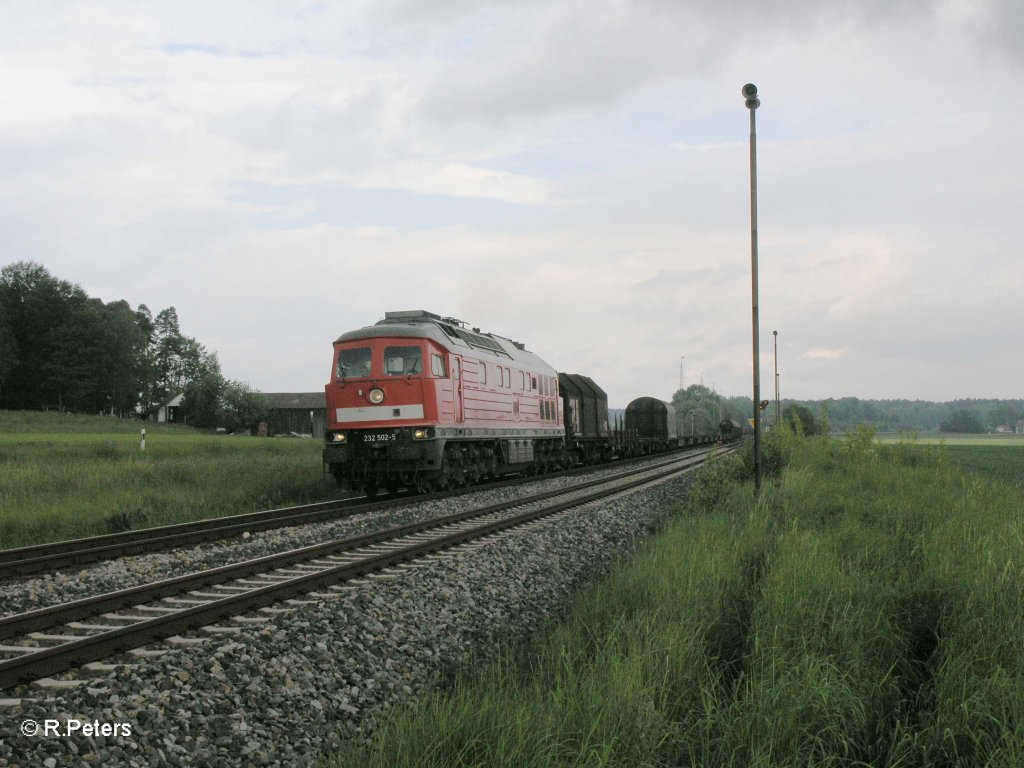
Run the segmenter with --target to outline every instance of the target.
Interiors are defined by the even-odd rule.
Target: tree
[[[157,402],[155,395],[155,368],[154,355],[156,340],[155,324],[151,313],[147,305],[140,303],[135,312],[136,322],[145,339],[145,347],[142,351],[138,365],[139,384],[138,403],[143,414],[148,414]]]
[[[220,399],[220,407],[221,425],[231,431],[254,428],[260,421],[269,421],[272,409],[269,399],[246,383],[233,381],[226,381]]]
[[[102,321],[95,337],[96,354],[95,361],[98,365],[95,409],[125,417],[135,411],[145,387],[146,361],[149,339],[147,331],[138,314],[123,300],[102,305]]]
[[[208,374],[221,375],[216,355],[207,351],[198,341],[181,333],[175,307],[166,308],[154,319],[145,304],[133,311],[125,300],[108,303],[88,296],[81,287],[55,278],[40,264],[23,260],[0,269],[0,406],[16,409],[33,409],[52,406],[80,411],[128,415],[142,406],[147,413],[153,406],[181,393],[188,384]]]
[[[108,303],[88,296],[80,287],[55,278],[43,265],[30,261],[18,261],[0,269],[0,407],[11,409],[37,409],[52,406],[69,410],[126,416],[140,410],[144,412],[183,391],[187,385],[208,376],[221,380],[218,358],[195,339],[180,333],[177,310],[170,306],[155,317],[143,303],[134,311],[125,300]]]
[[[195,427],[208,428],[223,426],[219,421],[220,417],[220,400],[225,382],[219,371],[208,371],[189,382],[184,389],[184,396],[180,409],[184,422]]]
[[[720,397],[709,388],[699,384],[694,384],[684,389],[677,390],[672,399],[672,404],[676,412],[678,435],[700,434],[715,434],[720,420],[719,415],[722,405]]]
[[[4,303],[2,293],[0,293],[0,392],[2,392],[5,380],[18,363],[18,348],[17,341],[8,321],[7,312]]]
[[[3,382],[3,401],[4,407],[36,409],[50,404],[66,408],[65,394],[69,386],[78,392],[83,390],[76,383],[66,379],[71,363],[61,370],[61,355],[70,353],[69,333],[78,334],[74,319],[82,312],[88,297],[80,287],[54,278],[40,263],[19,261],[0,269],[0,302],[5,306],[8,326],[17,344],[18,358]]]
[[[97,389],[100,368],[96,338],[101,335],[102,319],[102,301],[86,299],[83,293],[82,300],[69,304],[64,314],[51,330],[54,335],[48,346],[49,353],[39,364],[40,383],[55,394],[50,402],[72,411],[95,411],[94,395]]]
[[[820,426],[810,409],[804,406],[792,404],[794,405],[787,405],[782,414],[782,421],[794,432],[800,432],[805,435],[816,435],[820,433]]]
[[[952,412],[948,418],[940,422],[940,431],[951,433],[961,433],[976,434],[984,431],[981,421],[977,416],[966,408],[958,408]]]
[[[201,428],[221,427],[231,431],[254,428],[260,421],[269,421],[271,405],[267,397],[254,389],[249,384],[224,379],[219,372],[209,371],[186,385],[181,409],[186,423]]]
[[[1016,408],[1010,405],[1000,405],[990,410],[988,414],[987,423],[990,428],[994,429],[1000,426],[1008,426],[1011,430],[1015,428],[1016,422],[1020,417],[1019,412]]]
[[[149,357],[151,384],[149,395],[151,408],[185,391],[189,385],[210,374],[220,375],[220,366],[215,353],[208,352],[205,347],[193,338],[183,335],[180,330],[176,308],[170,307],[158,313],[153,323],[152,342]]]

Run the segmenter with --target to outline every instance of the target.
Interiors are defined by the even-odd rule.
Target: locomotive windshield
[[[421,374],[423,370],[421,348],[414,346],[387,346],[384,353],[385,373],[392,376],[413,375]]]
[[[364,378],[370,376],[371,364],[371,348],[350,348],[339,351],[337,366],[337,377],[341,379]]]

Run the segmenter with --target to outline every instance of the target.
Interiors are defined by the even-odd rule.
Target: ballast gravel
[[[75,689],[53,692],[31,687],[2,694],[25,697],[19,703],[3,702],[0,718],[8,723],[0,733],[0,766],[306,766],[337,739],[372,737],[375,724],[394,707],[447,683],[470,657],[486,657],[499,641],[522,640],[566,608],[575,589],[607,572],[618,559],[635,548],[684,495],[689,481],[685,476],[632,494],[569,511],[562,516],[438,557],[323,597],[252,614],[222,623],[223,632],[196,632],[182,645],[158,644],[164,655],[129,661]],[[131,560],[152,560],[161,573],[173,576],[174,558],[147,556]],[[41,605],[50,599],[48,579],[33,580]],[[348,536],[360,522],[352,520],[306,528],[342,527]],[[411,516],[442,513],[419,510],[432,501],[397,514]],[[314,541],[324,540],[323,530],[310,534]],[[474,496],[473,505],[491,503]],[[222,553],[224,562],[238,555]]]
[[[421,503],[318,523],[259,531],[246,536],[208,542],[196,546],[163,552],[125,557],[11,582],[0,594],[0,617],[94,596],[135,586],[328,541],[357,535],[384,528],[439,517],[470,508],[513,500],[526,496],[620,473],[622,467],[608,466],[577,477],[544,478],[524,485],[500,487],[492,490],[481,490],[471,495],[426,500]],[[650,460],[651,464],[663,461],[662,457]]]

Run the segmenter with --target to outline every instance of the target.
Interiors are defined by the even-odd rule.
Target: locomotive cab
[[[448,383],[445,351],[425,339],[396,337],[337,341],[331,381],[326,388],[330,421],[324,458],[338,482],[364,489],[372,496],[380,486],[394,491],[398,486],[415,486],[415,473],[410,470],[419,464],[426,468],[440,466],[439,448],[435,440],[437,432],[434,426],[437,419],[435,391],[442,382]],[[392,471],[380,472],[382,466]]]

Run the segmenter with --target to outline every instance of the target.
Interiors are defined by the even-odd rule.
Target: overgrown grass
[[[1001,446],[964,446],[954,445],[947,448],[950,458],[965,469],[983,477],[996,479],[1016,486],[1024,491],[1024,450],[1009,450]]]
[[[0,548],[218,516],[336,497],[338,492],[322,476],[319,441],[238,437],[208,434],[181,427],[90,417],[0,411]],[[138,431],[143,425],[147,430],[146,449],[141,451]]]
[[[1024,435],[1008,434],[972,434],[929,432],[914,433],[915,441],[924,444],[938,444],[972,446],[992,446],[1024,448]],[[908,436],[904,433],[877,433],[875,438],[880,442],[887,443],[904,442]]]
[[[869,439],[808,441],[790,445],[789,468],[754,503],[750,483],[728,483],[674,522],[658,540],[579,600],[569,618],[525,648],[511,648],[466,672],[453,691],[429,697],[410,710],[400,710],[376,733],[372,747],[352,745],[327,760],[329,765],[421,766],[1024,766],[1024,566],[1024,518],[1017,489],[962,472],[943,449],[911,445],[878,446]]]

